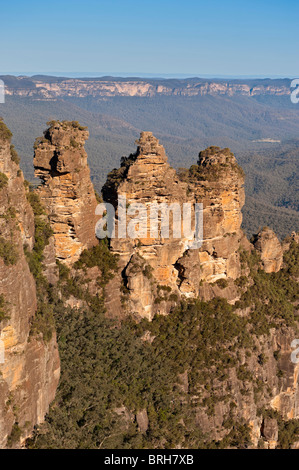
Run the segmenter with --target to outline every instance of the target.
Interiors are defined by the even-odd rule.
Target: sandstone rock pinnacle
[[[242,220],[241,209],[244,203],[244,176],[231,150],[212,147],[200,153],[198,164],[180,174],[168,164],[164,148],[150,132],[142,132],[138,141],[136,153],[127,158],[123,158],[121,167],[111,172],[103,189],[104,200],[113,204],[117,214],[119,209],[117,204],[118,196],[125,195],[128,208],[136,203],[142,203],[149,208],[152,203],[178,203],[182,209],[184,203],[190,203],[193,213],[195,203],[202,203],[204,220],[203,241],[202,248],[189,250],[190,240],[183,235],[179,238],[174,237],[171,230],[168,239],[160,235],[154,238],[150,235],[149,218],[144,222],[147,235],[136,238],[111,239],[111,250],[119,255],[124,280],[128,294],[127,299],[128,310],[140,316],[151,318],[156,313],[168,314],[172,303],[182,296],[210,298],[218,294],[210,289],[208,285],[220,279],[233,280],[240,276],[240,269],[239,249],[241,241],[244,236],[240,228]],[[234,288],[227,291],[227,296],[232,300],[237,297]],[[136,215],[128,213],[127,224]],[[159,290],[161,285],[168,295],[163,295]]]
[[[87,155],[84,148],[84,144],[89,134],[86,128],[82,127],[75,121],[71,122],[63,121],[63,122],[56,121],[49,123],[50,127],[45,131],[44,137],[36,141],[34,158],[35,174],[44,183],[37,188],[40,197],[46,208],[54,234],[56,257],[63,262],[70,265],[76,261],[83,250],[96,244],[95,229],[96,220],[95,211],[97,203],[93,186],[90,179],[90,172],[87,162]]]

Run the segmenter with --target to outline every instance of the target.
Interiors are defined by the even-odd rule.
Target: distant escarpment
[[[19,167],[18,156],[11,142],[11,134],[4,123],[0,120],[0,448],[17,445],[31,433],[34,426],[42,422],[50,404],[54,398],[59,376],[60,367],[55,332],[50,322],[46,325],[47,334],[43,334],[40,320],[45,306],[40,303],[35,279],[29,267],[30,262],[36,261],[35,267],[39,266],[37,259],[37,246],[44,247],[42,238],[43,226],[42,218],[39,218],[40,226],[36,227],[28,189],[25,185],[23,175]],[[48,251],[48,259],[55,257],[54,252]]]
[[[95,97],[109,97],[126,96],[151,97],[164,95],[169,96],[184,96],[188,97],[210,95],[224,95],[228,96],[239,95],[251,96],[262,95],[272,95],[281,96],[290,94],[290,80],[258,80],[233,80],[192,78],[188,79],[161,79],[125,78],[106,77],[90,79],[78,78],[66,78],[39,76],[31,77],[23,77],[1,76],[6,86],[6,94],[15,96],[30,97],[37,99],[56,99],[60,97],[78,97],[82,98],[90,96]]]

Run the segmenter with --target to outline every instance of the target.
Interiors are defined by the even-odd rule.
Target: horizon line
[[[0,75],[5,76],[25,77],[32,78],[36,76],[43,76],[61,78],[76,78],[80,79],[89,78],[103,78],[107,77],[116,78],[128,78],[169,79],[191,79],[195,78],[218,79],[274,79],[291,79],[296,78],[299,76],[287,75],[243,75],[199,74],[171,73],[167,74],[163,73],[121,72],[47,72],[12,72],[0,72]]]

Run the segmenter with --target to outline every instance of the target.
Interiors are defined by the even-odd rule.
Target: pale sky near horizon
[[[52,0],[45,2],[34,0],[13,0],[1,5],[1,48],[0,73],[65,73],[69,72],[86,73],[106,73],[174,75],[179,74],[221,76],[276,76],[299,77],[299,0],[254,0],[250,1],[222,0],[138,0]]]

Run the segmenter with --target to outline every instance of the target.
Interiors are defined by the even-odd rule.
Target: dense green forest
[[[83,253],[73,274],[60,264],[60,281],[56,288],[48,286],[39,271],[33,271],[38,282],[40,302],[51,304],[57,333],[62,370],[58,392],[45,421],[27,442],[28,448],[176,448],[224,448],[231,447],[246,448],[251,444],[248,424],[236,417],[237,406],[228,381],[228,371],[235,367],[243,396],[252,390],[257,404],[261,395],[271,397],[271,389],[249,371],[246,364],[257,351],[257,345],[277,328],[292,326],[296,332],[296,314],[295,305],[298,300],[298,279],[299,253],[298,244],[292,242],[284,257],[284,267],[280,272],[269,275],[260,269],[258,255],[242,251],[242,264],[250,269],[250,276],[240,278],[235,282],[244,290],[240,300],[233,306],[220,297],[207,303],[197,300],[181,302],[169,316],[157,316],[150,322],[143,320],[137,324],[128,318],[120,324],[106,318],[104,306],[105,283],[112,277],[118,261],[110,252],[104,240],[98,246]],[[215,406],[220,403],[229,405],[229,411],[222,424],[227,433],[222,440],[216,441],[202,431],[197,418],[197,410],[201,407],[212,417],[215,412]],[[270,409],[261,408],[258,414],[267,416],[274,413],[279,425],[278,447],[289,448],[299,435],[299,420],[284,421],[279,414]],[[91,267],[97,264],[104,274],[101,295],[90,296],[85,285],[84,267]],[[46,340],[49,334],[49,309],[45,309],[34,326],[42,331]],[[140,432],[135,415],[141,410],[146,410],[149,422],[147,432]],[[64,307],[64,303],[72,294],[84,302],[81,308]],[[268,359],[266,350],[257,356],[256,368],[263,368]],[[182,382],[185,370],[189,372],[187,391]],[[237,314],[240,310],[252,306],[248,315]],[[61,289],[63,296],[59,298],[55,289]],[[277,361],[279,356],[277,350],[273,355]],[[281,374],[277,362],[277,378]],[[245,364],[241,359],[245,353]]]

